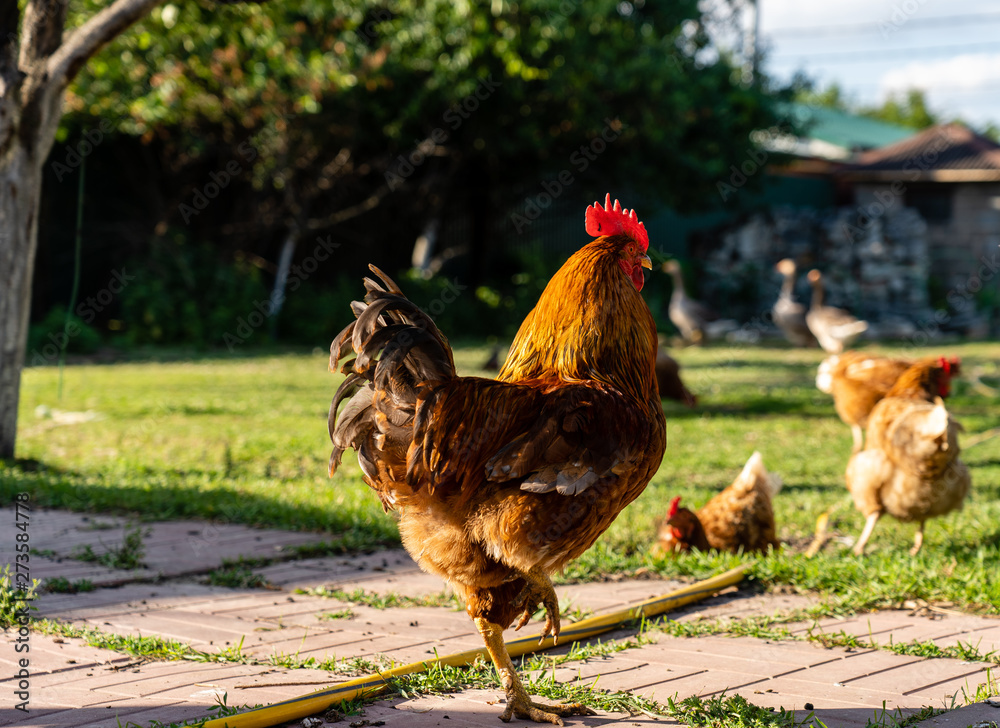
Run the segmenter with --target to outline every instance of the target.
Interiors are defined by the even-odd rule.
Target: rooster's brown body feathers
[[[402,542],[424,570],[446,578],[467,601],[469,613],[505,627],[529,604],[517,601],[530,570],[552,573],[587,550],[627,504],[640,494],[658,467],[665,448],[665,424],[655,382],[656,332],[654,322],[637,290],[614,261],[622,240],[599,238],[574,255],[550,282],[537,305],[523,323],[497,380],[457,376],[447,341],[432,322],[382,273],[383,285],[366,278],[367,303],[352,306],[358,318],[339,335],[331,347],[331,368],[352,352],[357,356],[343,367],[348,376],[331,405],[332,474],[346,448],[356,448],[366,482],[377,492],[385,508],[399,510]],[[338,416],[341,400],[354,393]]]

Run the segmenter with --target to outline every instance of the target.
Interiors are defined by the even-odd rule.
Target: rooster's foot
[[[550,579],[537,566],[524,574],[528,582],[521,594],[517,597],[517,601],[525,600],[524,611],[515,627],[515,631],[519,630],[528,623],[540,602],[546,612],[546,622],[539,641],[540,645],[549,635],[553,637],[554,644],[558,644],[558,638],[560,631],[560,620],[558,600]]]
[[[540,723],[549,723],[557,725],[564,725],[561,718],[576,715],[598,715],[595,711],[580,703],[558,704],[552,705],[534,702],[525,695],[521,697],[508,695],[507,706],[500,719],[505,722],[510,722],[513,717],[529,720]]]

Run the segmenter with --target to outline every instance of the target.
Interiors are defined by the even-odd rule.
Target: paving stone
[[[789,709],[804,708],[804,704],[808,702],[819,708],[863,707],[872,709],[882,707],[884,702],[890,706],[898,705],[899,693],[895,691],[880,691],[868,688],[860,688],[840,682],[820,682],[801,678],[803,672],[788,676],[759,681],[745,686],[740,690],[740,694],[747,695],[747,688],[754,697],[759,697],[755,691],[767,692],[771,691],[787,699],[784,705]],[[915,699],[910,702],[913,707],[920,707],[920,701]]]
[[[797,665],[784,660],[780,662],[738,656],[731,651],[725,655],[719,655],[719,650],[702,651],[697,649],[693,650],[671,649],[668,645],[658,644],[645,647],[641,650],[643,660],[653,663],[668,665],[683,665],[687,668],[697,668],[711,671],[722,665],[729,671],[734,671],[746,676],[765,677],[785,675],[803,670],[816,661],[809,661],[803,665]],[[671,644],[683,645],[675,640]]]
[[[30,668],[33,674],[73,669],[83,665],[108,665],[125,664],[131,661],[129,657],[107,650],[92,647],[79,640],[58,638],[33,632],[30,636]],[[14,652],[14,633],[4,633],[0,638],[0,658],[8,658],[11,664],[24,654]],[[0,684],[13,678],[0,675]]]
[[[215,627],[195,623],[185,625],[153,615],[147,615],[143,613],[113,616],[99,625],[102,629],[124,635],[137,635],[142,636],[157,635],[170,639],[186,642],[197,649],[202,649],[213,642],[237,643],[243,635],[238,632],[223,632]]]
[[[967,728],[971,726],[979,726],[1000,725],[1000,696],[995,696],[991,700],[979,702],[966,706],[926,719],[915,724],[914,728]]]
[[[151,707],[146,700],[141,703],[128,705],[128,712],[120,712],[113,718],[103,718],[96,721],[78,724],[77,728],[119,728],[127,723],[137,726],[148,726],[153,721],[158,721],[164,725],[202,717],[206,715],[206,707],[188,702],[180,702],[164,703]]]
[[[663,665],[652,665],[644,671],[638,671],[638,676],[645,682],[630,688],[621,688],[636,691],[663,703],[676,695],[683,697],[692,695],[711,696],[725,692],[730,693],[738,688],[757,681],[759,678],[724,669],[692,671],[688,675],[686,668],[679,666],[669,668]]]
[[[828,662],[807,668],[794,677],[806,681],[828,684],[837,683],[849,684],[873,675],[912,663],[919,662],[921,658],[902,656],[893,653],[868,650],[845,653],[844,660]]]
[[[980,664],[972,665],[955,660],[931,659],[923,659],[918,661],[874,673],[874,674],[850,681],[851,686],[863,687],[870,686],[876,689],[899,691],[906,695],[916,695],[920,697],[940,696],[942,694],[936,686],[977,675],[981,673],[985,676],[986,665]],[[914,686],[909,688],[900,686]]]
[[[106,701],[94,706],[51,709],[37,709],[33,707],[26,722],[19,719],[6,724],[0,712],[0,725],[15,725],[21,728],[119,728],[125,724],[126,720],[132,720],[132,715],[151,710],[164,710],[172,712],[183,707],[157,701],[144,701],[144,705],[137,705],[122,701]],[[196,709],[193,714],[199,714]],[[203,711],[207,708],[199,708]]]
[[[708,640],[707,647],[701,647],[703,651],[710,650],[721,655],[732,654],[780,663],[786,663],[797,666],[810,667],[845,658],[849,654],[839,649],[829,649],[813,643],[786,640],[782,641],[762,640],[749,637],[715,637],[697,639]],[[675,649],[690,649],[690,644],[695,644],[694,640],[661,635],[656,644],[669,646]]]
[[[820,620],[817,624],[802,628],[790,629],[793,634],[821,633],[836,634],[843,633],[867,641],[874,639],[876,641],[883,641],[883,636],[891,632],[893,627],[889,624],[873,624],[866,614],[862,617],[847,619],[828,619]]]
[[[442,593],[446,587],[439,578],[423,574],[402,550],[353,557],[333,556],[276,564],[257,570],[286,591],[234,590],[181,580],[125,586],[74,595],[44,594],[38,601],[42,614],[125,633],[156,634],[182,640],[209,651],[231,648],[242,640],[244,654],[266,657],[277,654],[340,659],[358,656],[403,664],[484,646],[465,612],[431,607],[380,610],[343,601],[290,593],[293,588],[314,586],[413,595]],[[873,650],[826,649],[808,642],[717,637],[679,638],[659,634],[657,643],[544,671],[562,682],[579,682],[611,690],[628,690],[662,701],[671,696],[740,694],[759,706],[795,709],[801,719],[808,701],[829,728],[861,726],[885,705],[906,713],[928,704],[945,704],[947,697],[964,687],[969,693],[985,678],[982,665],[944,659],[926,660]],[[135,658],[89,647],[81,642],[32,634],[32,661],[34,694],[59,703],[32,702],[40,725],[114,727],[116,715],[169,722],[204,716],[223,691],[230,705],[266,703],[298,697],[346,679],[320,670],[288,670],[269,666],[180,662],[135,664]],[[210,568],[228,554],[277,556],[318,536],[191,522],[158,523],[146,540],[149,570],[171,573]],[[1000,621],[965,615],[887,611],[819,622],[818,629],[886,641],[934,640],[937,644],[978,643],[983,653],[1000,647]],[[503,707],[500,689],[408,700],[383,701],[367,709],[365,717],[399,726],[495,726]],[[794,595],[752,595],[732,587],[715,596],[665,615],[672,620],[720,619],[792,610],[813,604],[816,599]],[[33,520],[38,543],[57,543],[61,553],[88,543],[95,549],[120,542],[125,521],[53,512]],[[560,603],[602,613],[675,590],[682,582],[647,580],[557,586]],[[567,725],[644,726],[655,722],[642,715],[569,719]],[[82,573],[96,566],[52,558],[53,573]],[[0,664],[5,672],[12,665],[10,635],[0,640]],[[350,608],[352,617],[330,621],[321,615]],[[2,686],[11,683],[0,676],[0,707],[11,705]],[[633,631],[617,630],[600,639],[632,637]],[[818,626],[804,622],[792,627],[801,635]],[[95,522],[112,524],[112,529],[94,529]],[[533,623],[523,634],[537,632],[541,625]],[[569,645],[551,652],[565,655]]]
[[[957,677],[920,688],[905,691],[904,695],[921,698],[927,703],[943,708],[951,708],[957,703],[962,703],[976,695],[978,688],[987,682],[987,674],[985,669],[977,673],[970,675]]]
[[[59,594],[43,593],[35,603],[41,616],[68,618],[131,612],[180,604],[196,604],[206,601],[223,601],[238,598],[239,592],[198,584],[194,582],[180,581],[156,584],[132,584],[114,588],[103,588],[90,592],[75,594]]]
[[[366,708],[363,717],[371,722],[385,721],[386,728],[458,728],[462,726],[496,728],[499,716],[504,708],[502,691],[468,690],[456,695],[430,696],[409,700],[382,701]],[[630,716],[620,713],[602,713],[596,716],[576,716],[565,719],[567,726],[590,726],[642,728],[653,726],[673,727],[679,724],[668,718],[653,719],[643,715]],[[521,720],[515,724],[525,725],[535,725]],[[540,702],[552,702],[537,697]]]
[[[987,654],[991,652],[1000,652],[1000,627],[990,626],[985,626],[979,629],[961,631],[943,635],[933,638],[934,643],[942,647],[954,646],[960,643],[976,648],[982,654]]]
[[[0,697],[0,726],[27,726],[31,728],[50,724],[45,722],[46,717],[58,713],[65,713],[65,708],[53,708],[45,709],[32,706],[27,713],[15,708],[15,700]]]
[[[215,615],[201,613],[184,609],[161,609],[141,613],[141,628],[159,633],[181,635],[178,639],[199,639],[195,637],[189,638],[185,635],[200,633],[206,630],[217,632],[219,636],[214,640],[238,638],[254,628],[254,623]]]
[[[813,711],[800,710],[795,712],[796,720],[805,721],[810,713],[814,715],[814,721],[807,724],[818,727],[824,725],[830,728],[866,728],[872,724],[881,725],[878,721],[883,718],[883,712],[887,713],[889,717],[883,725],[896,725],[919,709],[898,709],[894,711],[884,711],[880,709],[824,707]]]
[[[37,549],[48,548],[64,559],[61,563],[55,558],[39,556],[32,560],[32,578],[48,578],[58,576],[75,579],[87,578],[96,585],[153,577],[158,574],[169,576],[205,571],[221,566],[224,560],[240,557],[268,557],[281,554],[293,546],[321,542],[323,537],[313,534],[251,528],[232,524],[213,524],[191,520],[144,524],[145,568],[133,570],[106,569],[95,564],[79,565],[83,562],[67,560],[88,545],[95,554],[100,555],[120,546],[128,524],[121,519],[100,517],[96,519],[76,513],[41,509],[31,511],[32,543]],[[0,560],[10,561],[14,545],[12,541],[0,543]],[[0,522],[13,522],[14,507],[0,508]],[[93,528],[96,523],[107,524],[110,528]]]

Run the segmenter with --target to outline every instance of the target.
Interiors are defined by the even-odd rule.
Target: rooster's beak
[[[648,255],[644,255],[638,258],[640,263],[641,267],[646,268],[652,270],[652,263],[650,258]]]

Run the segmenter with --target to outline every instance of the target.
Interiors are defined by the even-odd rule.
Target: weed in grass
[[[138,724],[128,721],[124,724],[116,720],[117,728],[197,728],[210,720],[233,716],[243,712],[259,709],[263,707],[260,703],[253,706],[245,705],[241,707],[228,706],[227,701],[228,697],[226,693],[216,696],[216,705],[207,709],[208,716],[195,719],[191,719],[181,722],[174,722],[167,724],[154,720],[148,723]]]
[[[315,657],[301,658],[296,654],[275,653],[265,657],[255,657],[243,652],[243,638],[236,644],[222,649],[218,652],[206,652],[179,641],[157,636],[139,636],[110,633],[88,626],[80,627],[53,620],[44,619],[31,622],[31,628],[41,633],[81,639],[91,646],[151,660],[178,661],[276,666],[292,669],[318,669],[341,675],[355,676],[375,672],[382,664],[362,658],[351,658],[340,660],[333,658],[320,659]]]
[[[986,669],[986,680],[982,683],[978,685],[974,691],[970,693],[963,687],[962,692],[963,701],[965,705],[969,705],[980,702],[1000,695],[1000,679],[995,678],[992,669]]]
[[[118,546],[108,548],[103,554],[97,554],[88,543],[73,557],[79,560],[87,562],[99,563],[109,568],[129,570],[145,568],[142,560],[145,554],[144,538],[151,534],[151,530],[135,523],[125,527],[122,543]]]
[[[492,663],[480,659],[466,667],[456,667],[440,664],[431,665],[426,671],[391,679],[390,690],[406,698],[422,695],[448,693],[470,688],[493,689],[498,687],[499,681]],[[627,692],[608,692],[595,689],[591,686],[561,683],[544,674],[539,677],[530,677],[525,680],[525,687],[530,694],[557,701],[582,703],[598,710],[656,715],[665,715],[665,707],[653,701]]]
[[[266,578],[259,574],[253,572],[251,565],[242,560],[236,561],[225,560],[221,567],[210,572],[205,580],[209,585],[233,588],[257,588],[269,586]]]
[[[785,640],[796,639],[787,628],[774,626],[777,622],[798,621],[797,617],[788,616],[782,617],[753,616],[745,618],[731,618],[715,620],[698,619],[686,621],[678,621],[662,618],[656,622],[656,629],[674,637],[692,637],[714,635],[724,635],[736,637],[751,637],[768,640]]]
[[[449,607],[454,610],[460,610],[465,607],[455,593],[443,592],[417,597],[413,597],[393,592],[383,593],[370,592],[359,588],[350,592],[340,589],[330,589],[323,586],[307,589],[297,589],[294,593],[333,599],[360,605],[380,610],[414,607]]]
[[[24,615],[36,609],[31,603],[37,596],[39,581],[34,579],[29,589],[15,588],[16,584],[23,583],[17,579],[16,575],[12,576],[10,565],[6,563],[0,570],[0,628],[5,630],[11,627],[23,625]]]
[[[345,608],[334,612],[327,612],[319,614],[318,618],[322,620],[354,619],[355,613],[349,608]]]
[[[908,715],[904,714],[903,710],[898,707],[889,711],[884,700],[882,708],[875,711],[872,718],[867,719],[865,728],[904,728],[915,725],[926,719],[945,712],[945,710],[926,706]]]
[[[92,582],[86,579],[80,579],[72,582],[68,579],[64,577],[54,577],[44,579],[43,590],[52,593],[77,593],[93,591],[95,587]]]
[[[670,716],[687,725],[702,728],[762,728],[766,726],[776,726],[791,728],[797,725],[808,725],[813,715],[808,716],[801,724],[796,721],[793,713],[782,708],[778,710],[756,706],[739,695],[727,696],[723,692],[721,695],[705,699],[693,696],[678,701],[676,695],[672,698],[668,698],[667,709]]]
[[[1000,657],[996,651],[981,652],[976,644],[959,642],[954,645],[940,646],[933,642],[916,640],[905,642],[897,642],[891,639],[883,644],[870,637],[867,640],[842,631],[829,633],[810,629],[807,634],[807,639],[827,647],[845,647],[859,649],[879,649],[893,652],[900,655],[916,656],[927,658],[949,658],[972,662],[992,662],[1000,665]]]

